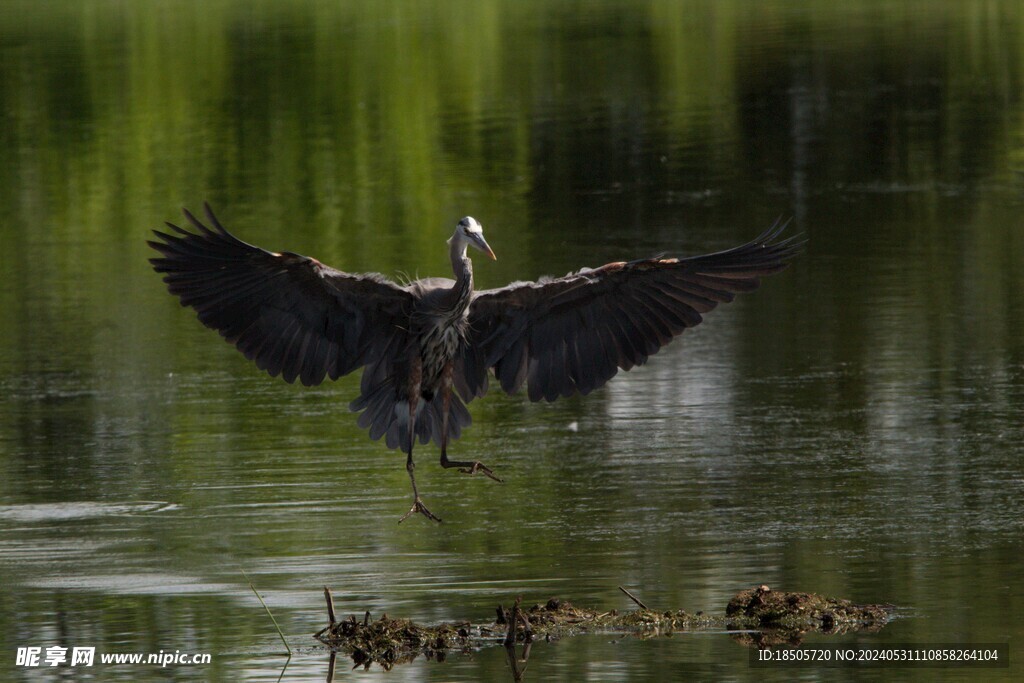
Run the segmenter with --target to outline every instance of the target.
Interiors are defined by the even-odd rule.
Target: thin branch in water
[[[254,585],[244,570],[240,566],[240,570],[248,583],[251,589],[267,613],[274,625],[280,638],[286,649],[289,659],[292,655],[292,651],[278,623],[261,596],[259,594]]]
[[[512,608],[510,617],[508,619],[508,628],[504,643],[506,647],[510,647],[514,645],[516,640],[516,632],[519,619],[519,606],[521,602],[521,596],[518,595]]]
[[[649,609],[647,606],[628,590],[622,586],[618,586],[619,590],[621,591],[643,610],[648,611]]]
[[[324,593],[327,605],[329,620],[329,628],[333,629],[336,623],[336,619],[332,595],[330,589],[325,586],[324,589]]]
[[[331,650],[330,654],[327,678],[326,679],[326,683],[334,683],[334,679],[336,663],[336,650]]]

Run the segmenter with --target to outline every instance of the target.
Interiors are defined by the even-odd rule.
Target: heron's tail
[[[361,428],[369,429],[370,439],[377,440],[384,436],[388,448],[401,449],[408,443],[409,431],[409,405],[406,399],[398,397],[391,379],[375,386],[369,393],[364,393],[350,404],[350,411],[362,411],[357,422]],[[417,406],[415,421],[415,435],[422,445],[432,441],[440,445],[443,419],[443,403],[441,397],[435,395],[431,400],[421,399]],[[448,435],[449,442],[459,438],[463,428],[471,424],[470,412],[454,390],[449,400]]]

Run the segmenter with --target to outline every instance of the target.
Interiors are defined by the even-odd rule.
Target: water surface
[[[1024,457],[1024,268],[1024,14],[1014,2],[849,2],[842,5],[773,2],[420,2],[4,3],[0,8],[0,518],[0,658],[4,680],[39,680],[65,673],[12,667],[17,646],[82,645],[115,652],[210,652],[214,662],[204,667],[106,667],[88,672],[101,680],[277,681],[283,648],[242,572],[258,587],[295,648],[285,680],[323,679],[328,655],[308,636],[323,626],[322,586],[331,586],[341,613],[384,612],[425,621],[487,619],[497,603],[559,596],[610,610],[632,606],[615,586],[628,585],[652,607],[718,611],[736,591],[757,584],[899,605],[900,618],[876,635],[807,638],[809,642],[887,644],[1010,642],[1013,656],[1021,639]],[[268,378],[177,305],[148,266],[147,231],[208,199],[244,240],[308,254],[343,270],[447,275],[445,240],[462,214],[479,218],[500,261],[476,264],[479,287],[657,253],[692,254],[734,246],[783,216],[810,240],[804,257],[760,291],[721,309],[649,362],[587,397],[544,404],[496,394],[471,404],[475,424],[453,448],[453,457],[483,457],[505,484],[439,470],[434,447],[420,450],[418,475],[426,502],[446,523],[398,522],[411,497],[401,455],[368,440],[346,409],[359,378],[304,389]],[[685,677],[788,680],[798,672],[749,670],[746,650],[721,633],[702,633],[655,640],[594,636],[535,646],[526,679],[663,680]],[[391,674],[338,672],[338,678],[493,680],[509,677],[504,652],[496,648],[438,663],[418,660]],[[932,681],[954,672],[930,670],[906,675]],[[1020,665],[985,678],[1020,676]]]

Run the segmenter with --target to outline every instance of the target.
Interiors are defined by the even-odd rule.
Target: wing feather
[[[620,370],[639,366],[682,332],[701,323],[705,314],[739,294],[756,290],[763,277],[782,271],[801,250],[804,243],[795,237],[779,239],[785,225],[777,223],[752,241],[732,249],[690,258],[657,258],[615,263],[537,282],[519,282],[500,289],[478,292],[470,306],[468,339],[461,360],[458,388],[467,401],[487,391],[487,373],[492,368],[502,390],[512,394],[526,383],[531,401],[552,400],[578,392],[584,395],[603,385]]]
[[[624,319],[624,313],[611,307],[606,318],[609,327],[616,340],[619,351],[617,363],[620,368],[627,371],[636,365],[642,364],[647,356],[635,346],[628,330],[628,326]]]
[[[210,228],[187,210],[182,211],[195,232],[167,222],[172,233],[154,231],[157,239],[147,243],[162,255],[150,260],[155,270],[162,274],[170,292],[195,310],[202,324],[214,329],[262,369],[291,383],[298,379],[307,385],[319,384],[328,375],[332,380],[402,347],[408,318],[414,303],[414,294],[376,274],[354,275],[332,269],[311,258],[289,252],[273,253],[239,240],[222,226],[208,205],[204,205]]]

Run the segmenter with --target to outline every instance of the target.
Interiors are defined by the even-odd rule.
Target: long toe
[[[438,523],[442,523],[442,519],[430,512],[418,497],[414,501],[412,506],[407,513],[404,514],[399,521],[400,524],[413,514],[418,513],[423,515],[429,519]]]
[[[459,471],[466,474],[473,475],[479,472],[497,482],[503,483],[503,480],[497,477],[489,467],[478,461],[476,461],[469,467],[460,469]]]

